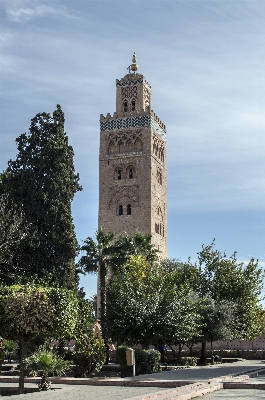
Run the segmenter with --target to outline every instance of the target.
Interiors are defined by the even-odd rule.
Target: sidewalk
[[[245,361],[231,364],[220,364],[212,366],[194,367],[186,369],[167,371],[164,372],[138,376],[134,378],[97,378],[93,379],[57,378],[53,378],[52,390],[48,392],[38,392],[35,382],[39,381],[39,378],[26,378],[26,387],[32,392],[20,396],[12,395],[12,399],[39,399],[74,400],[78,398],[82,399],[105,400],[136,400],[153,399],[162,400],[171,399],[186,400],[203,395],[204,400],[219,398],[226,399],[237,397],[228,395],[228,392],[237,393],[240,391],[250,390],[252,400],[261,393],[265,399],[265,382],[265,364],[260,361]],[[17,388],[18,377],[0,377],[0,387],[9,391],[13,388]],[[223,393],[227,396],[222,398]]]

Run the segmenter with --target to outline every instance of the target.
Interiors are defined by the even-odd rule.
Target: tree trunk
[[[172,346],[168,344],[168,345],[170,348],[172,352],[173,363],[175,366],[176,362],[176,356],[175,351]]]
[[[63,358],[65,354],[64,346],[65,344],[65,340],[63,339],[59,339],[58,344],[58,349],[57,347],[58,353],[58,355]]]
[[[106,350],[106,356],[105,365],[107,365],[109,360],[109,354],[108,335],[106,323],[106,269],[107,267],[104,261],[99,265],[100,283],[100,318],[102,334],[102,338],[103,338]]]
[[[200,361],[201,364],[206,364],[206,342],[202,342],[201,352]]]
[[[179,343],[178,346],[178,352],[176,358],[177,356],[177,362],[178,362],[181,355],[182,350],[184,346],[184,344],[183,343]]]
[[[27,344],[24,338],[24,336],[22,332],[21,335],[20,340],[21,350],[21,354],[20,367],[19,386],[19,394],[23,394],[24,392],[24,384],[25,366],[25,361],[27,350]]]

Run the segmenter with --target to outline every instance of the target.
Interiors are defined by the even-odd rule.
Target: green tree
[[[72,335],[75,328],[78,311],[78,302],[74,292],[66,289],[51,287],[47,287],[32,283],[24,285],[0,286],[0,319],[1,333],[5,339],[15,340],[19,342],[21,350],[19,393],[23,393],[24,387],[24,364],[28,346],[31,341],[37,338],[41,338],[45,339],[53,337],[54,338],[68,337]]]
[[[234,325],[234,336],[239,339],[250,339],[255,337],[263,332],[264,328],[263,317],[263,309],[261,303],[261,296],[263,288],[263,282],[264,276],[261,268],[258,267],[258,260],[256,261],[252,258],[247,265],[237,260],[235,252],[230,258],[218,251],[214,249],[214,242],[210,245],[206,246],[202,246],[202,250],[198,254],[198,267],[200,274],[200,284],[199,293],[201,297],[209,296],[217,302],[225,300],[236,304],[236,311]]]
[[[13,263],[13,259],[14,255],[22,244],[25,239],[28,239],[30,232],[29,226],[27,224],[22,210],[19,211],[10,198],[5,192],[0,197],[0,282],[12,283],[16,276],[24,274],[24,270]]]
[[[221,300],[217,301],[210,297],[207,296],[204,298],[205,306],[201,311],[201,316],[202,330],[200,338],[198,338],[202,343],[201,355],[200,359],[201,363],[206,364],[206,343],[209,342],[211,343],[211,348],[212,356],[213,358],[213,341],[220,340],[230,340],[234,338],[236,313],[236,304],[230,301],[225,300]]]
[[[191,263],[189,258],[188,262],[183,262],[178,259],[167,259],[161,261],[161,267],[166,271],[171,274],[172,281],[173,285],[177,287],[182,286],[189,287],[192,291],[197,292],[200,286],[200,272],[197,266]]]
[[[144,234],[140,232],[136,232],[134,236],[127,235],[123,235],[119,237],[115,244],[115,257],[112,258],[112,266],[114,269],[125,264],[129,259],[131,255],[142,255],[148,262],[152,263],[158,260],[158,255],[159,251],[151,242],[152,236],[148,233]]]
[[[106,348],[106,360],[108,360],[108,341],[109,337],[108,332],[108,328],[106,322],[106,291],[108,268],[115,253],[114,238],[114,233],[106,233],[99,229],[96,233],[96,242],[93,238],[89,237],[85,240],[83,245],[80,250],[87,253],[81,257],[78,263],[78,267],[85,273],[98,273],[99,279],[100,305],[100,313],[99,317],[101,325],[102,335]]]
[[[59,104],[52,115],[45,113],[38,114],[32,119],[28,134],[24,133],[16,139],[18,150],[16,161],[9,160],[7,171],[2,178],[2,183],[18,210],[18,215],[22,210],[26,222],[30,227],[30,235],[21,243],[12,256],[12,263],[27,276],[34,274],[58,283],[62,287],[75,288],[77,276],[74,263],[78,245],[75,234],[71,213],[71,203],[75,193],[82,188],[78,183],[79,178],[74,169],[73,158],[74,154],[73,149],[68,143],[68,138],[64,130],[64,115]]]
[[[78,267],[85,273],[98,273],[99,279],[100,309],[100,313],[99,317],[102,331],[102,336],[104,340],[107,354],[106,358],[108,361],[108,346],[109,338],[108,325],[106,322],[106,293],[108,281],[113,272],[117,272],[119,268],[123,266],[129,259],[131,255],[142,255],[152,264],[157,258],[157,254],[158,250],[151,244],[151,235],[138,232],[132,237],[128,235],[121,236],[117,239],[113,233],[106,233],[100,230],[96,232],[96,240],[90,237],[87,238],[81,248],[86,254],[81,257],[78,263]]]
[[[78,298],[78,312],[77,319],[74,332],[73,333],[72,338],[76,340],[80,339],[83,335],[86,335],[88,331],[92,328],[96,320],[95,316],[93,314],[93,306],[91,300],[87,299],[83,298]]]
[[[172,276],[167,272],[157,263],[150,263],[141,255],[134,255],[129,257],[128,262],[115,273],[111,280],[107,290],[107,319],[111,338],[121,343],[125,342],[130,345],[134,345],[140,342],[145,348],[151,344],[172,343],[179,341],[185,341],[198,334],[199,326],[197,312],[197,303],[193,297],[191,292],[181,287],[176,287],[172,282]]]
[[[200,297],[205,300],[208,305],[202,314],[202,321],[205,327],[202,342],[201,361],[205,363],[205,349],[206,341],[210,341],[210,334],[221,340],[228,339],[251,339],[264,332],[264,326],[263,309],[260,300],[263,287],[263,276],[262,269],[258,267],[258,262],[252,258],[247,265],[237,260],[235,252],[230,258],[214,248],[214,242],[210,245],[206,246],[202,245],[202,249],[198,254],[198,262],[196,266],[198,269],[200,277],[197,291]]]

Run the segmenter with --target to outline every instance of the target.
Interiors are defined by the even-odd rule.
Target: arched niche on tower
[[[130,139],[132,138],[128,138],[126,142],[126,152],[127,152],[129,153],[134,151],[134,145],[132,140]]]
[[[139,139],[141,138],[136,138],[134,144],[134,151],[137,152],[141,152],[143,148],[143,144],[141,140]]]
[[[111,140],[108,145],[107,150],[108,155],[111,155],[116,153],[116,146],[114,140]]]
[[[162,208],[159,204],[159,206],[157,206],[155,216],[155,227],[154,225],[155,233],[156,233],[163,237],[165,236],[165,227],[164,218],[164,214],[162,210]]]
[[[115,166],[113,177],[114,180],[120,180],[124,179],[124,168],[121,166],[117,166],[116,168]]]
[[[126,178],[128,179],[132,179],[136,178],[136,170],[134,165],[129,165],[126,169]]]

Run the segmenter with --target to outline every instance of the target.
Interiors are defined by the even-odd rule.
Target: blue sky
[[[152,108],[167,126],[168,210],[168,257],[195,260],[203,244],[209,244],[216,237],[216,248],[230,255],[236,250],[239,261],[248,261],[251,257],[258,258],[261,266],[265,267],[265,35],[265,2],[261,0],[117,0],[74,0],[0,0],[1,34],[1,105],[0,170],[4,170],[9,159],[15,159],[17,153],[15,138],[27,130],[34,115],[43,111],[52,113],[58,103],[62,106],[66,120],[65,128],[75,152],[75,167],[81,178],[83,191],[76,194],[73,204],[73,216],[79,242],[89,236],[93,236],[97,226],[98,190],[99,115],[115,112],[115,82],[126,74],[135,50],[140,71],[152,86]],[[80,280],[89,295],[96,291],[96,278],[88,276]]]

